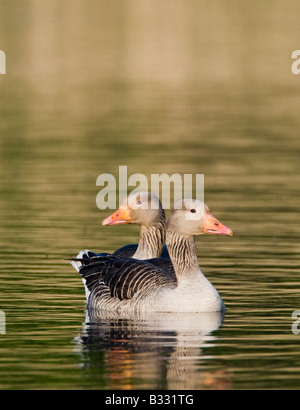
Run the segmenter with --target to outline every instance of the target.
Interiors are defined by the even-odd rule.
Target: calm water
[[[7,75],[0,75],[0,259],[0,308],[6,316],[6,334],[0,334],[0,389],[281,389],[298,389],[300,385],[300,336],[292,333],[292,311],[299,309],[300,228],[299,219],[300,154],[299,131],[300,77],[291,73],[291,52],[299,47],[298,2],[272,2],[272,10],[257,0],[247,5],[240,2],[206,4],[196,1],[168,0],[93,1],[53,1],[48,3],[30,0],[23,4],[0,1],[0,47],[7,56]],[[108,213],[96,207],[96,177],[104,172],[118,176],[118,165],[128,165],[128,174],[175,173],[205,173],[205,199],[215,216],[235,231],[234,238],[205,236],[197,239],[199,262],[203,271],[219,291],[228,307],[224,318],[217,315],[154,315],[147,317],[101,317],[97,323],[90,323],[85,314],[84,290],[80,279],[66,259],[85,248],[109,252],[125,244],[137,242],[139,232],[136,226],[102,227],[100,222]]]

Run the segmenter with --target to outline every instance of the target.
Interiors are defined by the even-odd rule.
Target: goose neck
[[[139,259],[148,259],[160,257],[165,241],[165,219],[161,219],[161,220],[151,225],[141,225],[140,233],[140,237],[138,247],[134,256],[132,257]]]
[[[168,229],[166,237],[166,242],[168,249],[169,254],[173,264],[177,278],[180,279],[188,275],[196,269],[198,272],[199,268],[195,240],[193,236],[185,236]]]

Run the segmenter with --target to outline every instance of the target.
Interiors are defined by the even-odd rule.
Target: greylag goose
[[[165,243],[166,219],[162,205],[158,197],[154,194],[150,192],[141,192],[136,194],[132,193],[125,199],[118,210],[102,221],[102,226],[113,225],[127,224],[131,223],[140,225],[140,234],[139,243],[124,246],[114,252],[112,256],[125,258],[146,259],[153,259],[153,263],[173,272],[173,269]],[[89,264],[93,262],[95,257],[105,256],[109,256],[108,252],[97,254],[92,251],[87,249],[78,253],[76,259],[70,261],[72,265],[79,273],[80,266]]]
[[[129,257],[142,260],[144,259],[157,258],[161,256],[168,257],[168,253],[166,247],[164,246],[165,240],[166,221],[165,214],[160,201],[156,195],[150,192],[141,192],[137,194],[130,194],[123,202],[119,209],[111,215],[102,221],[102,225],[107,226],[132,223],[140,225],[140,236],[138,244],[127,245],[114,252],[113,255],[119,257]]]
[[[103,310],[118,313],[151,312],[216,312],[225,310],[225,305],[218,292],[201,271],[198,262],[194,236],[207,233],[233,236],[232,230],[219,222],[211,213],[208,207],[198,200],[191,200],[187,199],[176,205],[174,210],[170,214],[167,224],[166,237],[166,243],[175,271],[176,276],[165,269],[155,265],[149,260],[141,260],[121,258],[113,256],[95,257],[91,263],[80,268],[79,272],[85,282],[88,310]]]

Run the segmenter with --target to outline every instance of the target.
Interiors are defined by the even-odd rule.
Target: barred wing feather
[[[86,281],[86,285],[91,292],[99,294],[99,289],[109,291],[111,297],[115,297],[121,300],[131,299],[138,294],[146,295],[157,287],[166,286],[173,288],[177,286],[175,274],[152,264],[151,261],[145,261],[133,259],[129,259],[115,258],[111,256],[109,257],[96,257],[87,265],[83,265],[80,270],[80,274]]]

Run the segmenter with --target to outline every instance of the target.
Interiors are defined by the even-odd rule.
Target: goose
[[[166,219],[164,210],[158,197],[153,192],[144,192],[134,193],[132,192],[123,202],[117,210],[111,215],[106,218],[102,221],[102,226],[110,226],[124,224],[136,224],[140,225],[140,236],[138,244],[125,245],[112,254],[116,257],[142,259],[140,260],[152,259],[155,264],[173,271],[173,269],[165,243]],[[73,267],[79,272],[80,267],[84,264],[86,265],[91,263],[95,257],[102,256],[109,256],[108,253],[97,254],[90,250],[86,249],[79,252],[76,258],[70,261]]]
[[[166,231],[166,242],[172,263],[174,267],[175,275],[162,267],[153,264],[151,260],[141,260],[116,257],[112,255],[95,257],[90,264],[81,266],[79,273],[85,282],[88,311],[99,310],[122,314],[126,313],[169,312],[225,312],[225,305],[217,290],[204,275],[199,267],[195,242],[195,236],[206,233],[233,236],[232,230],[224,225],[213,216],[206,204],[199,200],[185,199],[175,204],[168,219]]]
[[[141,192],[137,193],[131,193],[123,202],[118,210],[102,221],[102,225],[108,226],[132,223],[140,225],[140,236],[138,244],[127,245],[115,251],[112,255],[119,257],[130,257],[143,260],[153,258],[157,258],[161,256],[168,258],[169,256],[166,248],[164,245],[165,241],[166,219],[162,205],[158,197],[153,192]]]

